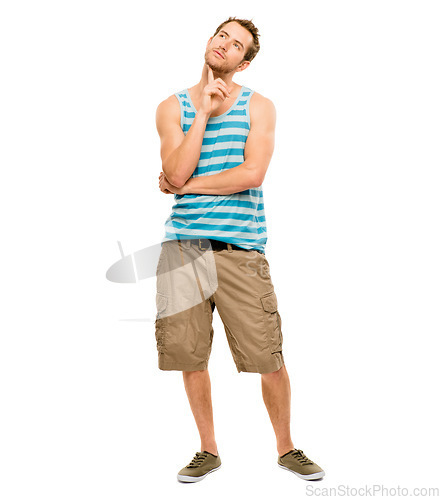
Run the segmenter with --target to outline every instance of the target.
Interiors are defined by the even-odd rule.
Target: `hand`
[[[168,194],[184,194],[183,191],[184,191],[182,186],[182,188],[178,188],[169,183],[169,182],[164,173],[165,172],[161,172],[159,176],[159,188],[163,193]]]
[[[213,70],[206,64],[208,72],[208,84],[204,87],[201,102],[200,111],[209,115],[218,108],[224,102],[226,98],[229,98],[233,88],[227,86],[225,82],[220,78],[214,79]]]

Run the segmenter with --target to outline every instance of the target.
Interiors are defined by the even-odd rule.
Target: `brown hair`
[[[213,36],[214,38],[223,27],[225,25],[231,22],[235,22],[239,24],[246,29],[252,34],[253,40],[252,44],[246,53],[243,59],[244,60],[251,62],[257,54],[260,49],[259,37],[260,35],[257,28],[251,20],[238,19],[234,17],[230,17],[218,26]]]

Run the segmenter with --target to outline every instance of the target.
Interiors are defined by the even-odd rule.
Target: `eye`
[[[238,44],[234,44],[235,47],[239,48]]]

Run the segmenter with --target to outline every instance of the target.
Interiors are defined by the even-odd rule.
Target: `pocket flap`
[[[271,313],[275,313],[277,310],[277,299],[274,291],[270,294],[262,297],[261,298],[262,305],[264,310]]]

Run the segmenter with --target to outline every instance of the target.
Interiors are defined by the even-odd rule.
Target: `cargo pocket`
[[[267,320],[267,335],[270,345],[271,353],[280,352],[282,351],[281,317],[280,316],[277,309],[278,307],[275,292],[272,292],[260,298]]]
[[[168,298],[164,295],[157,292],[156,296],[157,314],[155,324],[155,333],[157,345],[158,352],[162,353],[164,349],[165,327],[165,322],[166,320],[163,316],[167,306]]]

